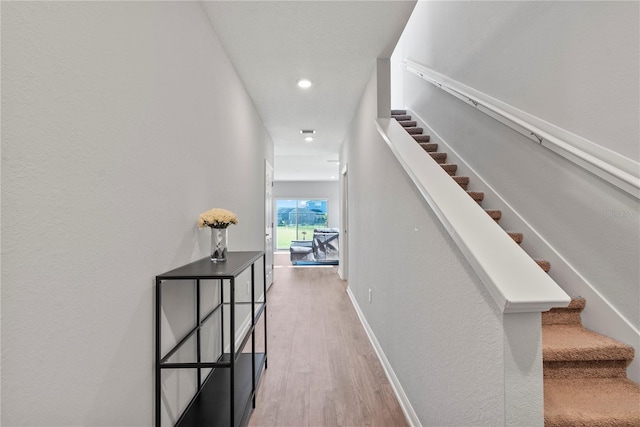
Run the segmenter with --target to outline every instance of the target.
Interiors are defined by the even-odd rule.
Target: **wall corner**
[[[377,118],[391,118],[391,87],[390,58],[379,58],[376,65],[377,77]]]

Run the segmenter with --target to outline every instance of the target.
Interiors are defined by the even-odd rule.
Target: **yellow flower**
[[[198,220],[198,224],[199,228],[203,228],[206,226],[214,228],[227,228],[229,225],[238,223],[238,219],[236,215],[230,211],[224,209],[218,208],[214,208],[203,213],[199,216]]]

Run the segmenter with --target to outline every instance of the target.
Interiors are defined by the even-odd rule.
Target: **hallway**
[[[269,351],[268,368],[263,375],[254,411],[249,426],[296,426],[406,426],[407,423],[395,396],[346,292],[346,282],[339,279],[336,267],[291,267],[287,255],[277,254],[275,258],[275,280],[268,294],[268,317]]]

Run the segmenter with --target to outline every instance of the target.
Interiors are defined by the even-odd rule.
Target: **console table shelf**
[[[177,425],[181,427],[226,426],[231,425],[230,414],[230,369],[216,369],[204,384],[200,392],[195,398]],[[251,370],[251,353],[241,353],[241,356],[237,359],[236,368],[238,372],[235,379],[235,398],[236,404],[234,410],[234,419],[238,420],[235,424],[240,423],[244,415],[249,413],[255,393],[252,389]],[[264,353],[256,353],[256,365],[255,376],[260,376],[265,357]],[[229,355],[225,354],[225,359],[229,359]]]
[[[194,395],[175,425],[180,427],[197,426],[243,426],[247,424],[255,403],[256,392],[262,372],[267,368],[266,269],[263,251],[250,252],[229,252],[227,261],[215,263],[208,257],[156,276],[156,310],[155,321],[156,345],[155,424],[160,427],[162,423],[162,371],[166,369],[194,369],[196,373],[196,384]],[[194,326],[170,349],[162,354],[162,336],[163,286],[168,281],[188,281],[195,285],[195,301]],[[219,323],[216,339],[220,344],[222,352],[207,361],[203,360],[202,340],[205,335],[205,325],[215,317]],[[217,280],[218,292],[217,299],[207,313],[201,313],[201,280]],[[236,278],[250,268],[250,301],[236,301]],[[172,360],[185,346],[187,342],[195,347],[194,361]],[[241,336],[237,336],[236,316],[238,307],[249,306]],[[262,295],[256,298],[255,263],[262,258]],[[260,319],[264,325],[264,351],[256,351],[256,331]],[[202,379],[203,369],[209,370],[206,379]],[[250,351],[242,352],[251,339]],[[228,286],[228,295],[225,301],[225,282]],[[229,340],[225,351],[225,336]],[[226,310],[229,321],[225,322]]]

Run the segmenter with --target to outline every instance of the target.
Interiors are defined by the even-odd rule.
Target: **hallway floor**
[[[339,278],[336,267],[292,267],[286,254],[276,254],[275,280],[268,294],[268,368],[263,375],[257,397],[256,406],[250,420],[249,426],[301,427],[306,426],[404,426],[408,425],[395,396],[346,292],[347,283]]]

